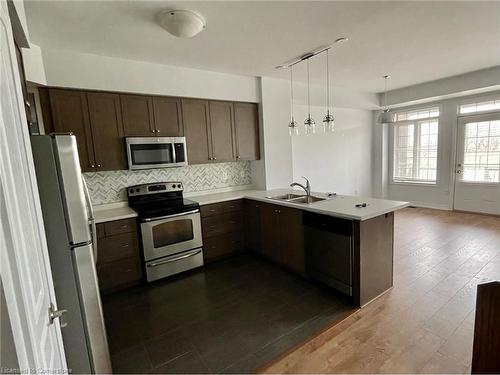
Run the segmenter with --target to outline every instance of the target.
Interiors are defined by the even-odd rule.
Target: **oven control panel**
[[[155,194],[169,192],[183,192],[183,184],[178,181],[171,181],[169,182],[164,182],[144,184],[139,185],[131,186],[127,188],[127,192],[128,196],[137,196],[142,195]]]

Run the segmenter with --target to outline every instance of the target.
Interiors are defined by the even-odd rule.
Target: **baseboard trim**
[[[423,202],[410,201],[410,207],[424,208],[435,209],[441,210],[452,211],[453,209],[447,205],[431,204]]]

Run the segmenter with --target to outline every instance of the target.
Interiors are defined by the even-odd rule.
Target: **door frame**
[[[59,319],[55,320],[53,325],[49,324],[49,306],[36,305],[32,302],[44,300],[41,295],[34,296],[34,276],[23,267],[30,259],[38,262],[39,280],[43,280],[44,285],[38,287],[55,306],[55,295],[42,216],[32,155],[20,78],[18,70],[12,29],[8,6],[6,1],[0,1],[0,26],[2,30],[0,42],[6,47],[2,52],[6,57],[5,64],[13,75],[0,77],[2,88],[0,114],[6,107],[12,110],[10,117],[19,123],[4,123],[4,115],[0,116],[0,156],[0,216],[2,225],[0,225],[0,265],[2,285],[4,289],[7,309],[11,325],[19,369],[25,371],[41,370],[53,367],[60,373],[67,372],[67,368]],[[36,340],[35,324],[28,319],[38,311],[45,311],[48,315],[39,317],[47,324],[43,334],[47,340],[43,342]],[[28,228],[33,230],[19,230],[18,225],[24,222],[23,218],[34,213]],[[25,176],[25,184],[16,189],[16,180],[13,175]],[[34,212],[21,212],[19,202],[27,202]],[[13,160],[22,161],[19,165],[13,165]],[[41,344],[51,344],[50,348],[41,347]],[[39,252],[38,257],[33,257],[33,252]],[[21,25],[14,25],[18,30]],[[48,335],[53,339],[49,342]]]
[[[475,117],[478,118],[496,116],[494,115],[500,116],[500,111],[487,111],[483,112],[477,112],[465,115],[457,115],[452,142],[454,146],[452,150],[452,165],[451,172],[452,176],[450,181],[453,183],[452,195],[451,200],[451,207],[453,211],[462,211],[456,209],[456,189],[458,180],[456,172],[459,154],[459,141],[464,139],[462,134],[461,136],[461,129],[460,128],[463,124],[463,122]],[[482,183],[476,183],[482,186],[492,185],[494,184]],[[477,212],[479,213],[487,215],[489,214]],[[475,184],[473,181],[469,184]],[[457,109],[458,112],[459,105]]]

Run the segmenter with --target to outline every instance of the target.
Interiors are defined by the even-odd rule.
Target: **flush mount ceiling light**
[[[201,15],[189,10],[167,10],[162,12],[158,16],[158,22],[165,30],[176,37],[185,38],[191,38],[200,33],[204,29],[206,28],[206,21]]]
[[[384,106],[383,111],[379,114],[377,122],[379,124],[391,124],[395,122],[395,115],[392,111],[391,113],[387,105],[387,81],[390,77],[390,75],[387,75],[383,76],[385,84],[384,95]]]

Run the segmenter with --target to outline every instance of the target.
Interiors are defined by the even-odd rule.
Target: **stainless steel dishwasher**
[[[311,278],[319,281],[347,295],[352,296],[353,262],[353,225],[352,221],[309,212],[304,212],[303,219],[304,225],[304,229],[306,273]]]

